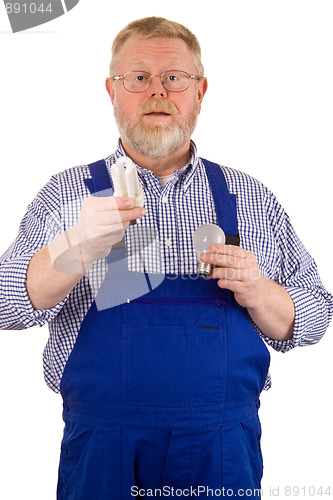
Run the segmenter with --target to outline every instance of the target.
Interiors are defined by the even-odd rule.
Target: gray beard
[[[119,107],[115,99],[114,106],[114,115],[121,137],[133,150],[137,152],[153,158],[166,157],[178,151],[189,141],[196,126],[199,112],[198,105],[194,106],[190,116],[181,124],[176,123],[172,125],[165,123],[157,122],[147,127],[142,126],[141,123],[131,124]]]

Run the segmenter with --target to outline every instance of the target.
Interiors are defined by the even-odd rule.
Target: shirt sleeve
[[[0,259],[0,329],[18,330],[37,325],[42,326],[56,316],[66,301],[65,299],[50,310],[35,310],[30,301],[26,288],[26,274],[29,263],[33,255],[47,244],[60,233],[60,214],[57,177],[55,175],[38,194],[34,200],[28,207],[27,211],[20,224],[17,238]]]
[[[274,236],[277,243],[278,255],[278,264],[275,271],[276,275],[275,280],[286,289],[293,301],[295,309],[295,317],[293,337],[287,341],[275,341],[261,334],[265,341],[277,351],[286,352],[297,346],[304,346],[317,343],[322,337],[327,329],[333,314],[333,297],[324,287],[321,281],[315,261],[309,254],[297,235],[287,215],[272,193],[269,193],[267,200],[267,213]]]

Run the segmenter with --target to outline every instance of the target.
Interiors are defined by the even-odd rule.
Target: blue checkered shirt
[[[74,345],[82,322],[94,299],[95,294],[104,278],[107,267],[104,259],[99,260],[62,302],[48,310],[34,310],[28,297],[25,284],[27,267],[32,256],[59,234],[75,224],[79,216],[82,202],[90,194],[83,180],[91,177],[87,164],[66,170],[52,177],[29,206],[20,226],[17,238],[1,258],[0,263],[0,329],[23,329],[37,325],[42,326],[48,323],[50,336],[43,354],[45,381],[50,388],[58,393],[64,367]],[[288,341],[275,341],[266,337],[256,328],[265,342],[277,351],[285,352],[295,347],[314,344],[320,340],[328,326],[333,310],[333,300],[320,281],[315,262],[306,250],[296,234],[287,215],[272,193],[259,182],[245,173],[221,166],[229,189],[237,198],[237,212],[241,246],[255,254],[262,274],[283,286],[294,300],[296,314],[293,338]],[[197,270],[197,259],[192,242],[192,234],[197,227],[205,223],[217,223],[214,204],[204,166],[193,142],[190,162],[182,169],[175,171],[174,178],[162,188],[159,180],[151,171],[138,167],[139,181],[143,186],[146,214],[138,223],[154,228],[159,236],[161,259],[164,267],[163,272],[174,274],[195,274]],[[120,142],[115,153],[106,159],[108,169],[120,157],[125,155]],[[150,258],[151,272],[161,272],[155,267],[156,262]],[[271,381],[268,375],[264,389],[270,388]],[[126,230],[127,238],[130,239],[130,230]]]

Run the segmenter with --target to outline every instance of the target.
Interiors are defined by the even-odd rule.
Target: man
[[[129,24],[115,38],[107,86],[121,138],[114,155],[94,164],[71,169],[54,176],[30,205],[17,239],[1,260],[1,327],[13,329],[49,323],[50,337],[44,353],[45,380],[51,388],[63,395],[65,428],[59,468],[58,499],[102,500],[170,496],[173,487],[178,496],[222,496],[223,489],[236,496],[258,496],[262,474],[258,412],[260,391],[269,388],[269,354],[264,342],[281,351],[317,342],[324,333],[332,316],[333,300],[321,284],[315,264],[298,239],[285,212],[274,197],[262,184],[243,173],[200,159],[191,138],[207,87],[200,58],[200,47],[194,35],[183,26],[161,18],[147,18]],[[146,208],[136,207],[133,199],[113,196],[110,171],[117,158],[129,156],[136,165]],[[219,224],[227,235],[227,245],[215,244],[199,260],[214,265],[208,280],[197,276],[197,259],[192,240],[194,231],[205,223]],[[148,287],[144,294],[124,301],[124,290],[130,294],[144,276]],[[137,263],[135,248],[139,240],[140,258]],[[116,296],[119,300],[110,307],[109,298]]]

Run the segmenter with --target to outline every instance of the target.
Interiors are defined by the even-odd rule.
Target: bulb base
[[[207,277],[210,274],[211,270],[211,264],[207,263],[199,262],[198,267],[198,272],[199,276],[203,277]]]

